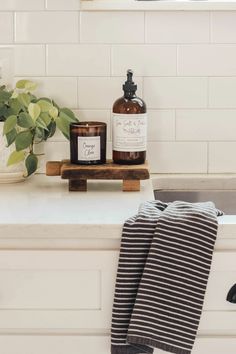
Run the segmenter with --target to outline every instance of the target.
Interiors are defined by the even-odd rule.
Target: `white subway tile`
[[[4,13],[0,13],[0,42],[1,44],[6,43],[12,43],[13,41],[14,32],[13,27],[13,13],[3,12]]]
[[[170,110],[148,110],[148,141],[168,141],[175,140],[175,112]]]
[[[22,75],[29,76],[44,76],[45,74],[45,47],[42,45],[15,45],[14,49],[15,63],[15,75],[20,76],[24,76]]]
[[[46,9],[51,10],[79,10],[80,4],[80,0],[46,0]]]
[[[178,74],[185,76],[230,76],[236,75],[236,45],[211,45],[188,45],[180,46],[178,52]]]
[[[35,10],[44,10],[45,6],[45,1],[43,0],[1,0],[0,3],[0,11],[9,10],[23,11],[26,10],[26,11]]]
[[[90,78],[89,77],[83,78],[82,77],[78,79],[78,91],[79,109],[112,109],[114,101],[123,95],[122,86],[125,80],[125,77],[120,78],[116,77]],[[135,78],[135,82],[137,83],[138,87],[137,95],[142,96],[142,80],[139,78]]]
[[[105,45],[93,45],[66,44],[62,45],[48,45],[48,75],[53,76],[110,76],[110,50],[109,46]]]
[[[215,142],[213,143],[209,143],[209,173],[236,173],[236,142]]]
[[[211,22],[211,41],[217,43],[236,43],[236,11],[213,11],[211,14],[212,17]]]
[[[94,43],[144,43],[144,12],[121,12],[117,11],[113,12],[105,11],[107,12],[89,12],[81,11],[81,42]]]
[[[55,78],[47,77],[32,77],[31,79],[38,84],[36,91],[34,91],[37,96],[43,97],[47,97],[53,99],[60,107],[65,106],[69,108],[77,108],[77,78],[63,78],[59,77]],[[16,77],[15,81],[22,79],[22,77]]]
[[[236,110],[178,110],[176,113],[176,140],[199,141],[219,141],[236,140]]]
[[[61,43],[63,42],[68,43],[77,42],[79,33],[79,22],[78,13],[74,12],[45,12],[17,12],[15,16],[15,38],[16,42],[21,43]]]
[[[54,142],[50,140],[45,143],[44,144],[44,149],[45,153],[44,160],[45,158],[45,163],[41,164],[44,166],[46,165],[46,161],[56,161],[70,158],[70,147],[69,143],[65,137],[64,136],[64,141],[58,142]]]
[[[176,75],[176,47],[168,45],[121,45],[117,46],[113,46],[112,51],[112,74],[116,76],[123,75],[127,68],[132,68],[136,75],[143,76],[172,76]]]
[[[225,78],[215,77],[209,79],[209,106],[213,108],[236,108],[236,77]]]
[[[149,43],[205,43],[209,41],[209,15],[207,12],[175,11],[159,11],[155,12],[146,12],[146,42]]]
[[[110,110],[76,110],[75,112],[77,115],[80,121],[96,121],[105,122],[107,125],[107,138],[109,142],[111,139],[111,114]]]
[[[207,105],[207,79],[205,78],[172,77],[168,78],[161,77],[157,78],[144,78],[144,98],[149,108],[205,108]]]
[[[0,65],[1,69],[0,82],[1,85],[5,85],[9,88],[13,88],[14,78],[14,48],[13,46],[9,46],[3,45],[4,46],[0,46]]]
[[[148,158],[152,174],[153,173],[207,173],[207,143],[183,142],[160,142],[154,143],[148,143]]]

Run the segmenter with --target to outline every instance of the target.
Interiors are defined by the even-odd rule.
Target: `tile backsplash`
[[[77,112],[81,120],[100,120],[108,122],[108,154],[111,152],[111,134],[110,125],[112,104],[122,93],[121,87],[127,67],[133,69],[139,90],[138,94],[144,98],[149,109],[148,152],[152,173],[236,173],[236,11],[229,12],[187,11],[160,11],[148,12],[136,11],[79,12],[79,0],[0,0],[0,47],[13,47],[15,55],[15,80],[27,77],[39,82],[38,94],[51,96],[61,105],[68,106]],[[58,159],[68,157],[68,144],[59,132],[55,137],[45,144],[46,159]]]

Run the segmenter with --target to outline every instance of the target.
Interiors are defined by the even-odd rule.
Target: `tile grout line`
[[[16,44],[16,12],[13,12],[13,20],[12,18],[13,24],[12,23],[13,26],[13,43]]]
[[[113,45],[111,44],[109,48],[110,60],[109,59],[110,67],[110,77],[114,76],[112,74],[114,70],[113,69],[114,64],[113,55],[114,55],[113,50]]]
[[[76,77],[76,102],[77,108],[75,108],[79,110],[79,77]]]
[[[176,76],[179,77],[179,45],[176,45]]]
[[[144,13],[144,44],[147,44],[146,33],[146,19],[147,21],[146,16],[147,12],[145,10]]]
[[[48,49],[48,44],[46,44],[44,45],[45,51],[45,77],[48,77],[48,51],[49,47]]]
[[[207,105],[206,109],[209,109],[210,107],[210,77],[207,77]]]
[[[209,141],[205,142],[207,143],[207,174],[209,174],[209,156],[210,158],[209,153]]]
[[[209,44],[213,44],[212,39],[212,13],[210,10],[209,15]]]
[[[81,11],[78,10],[78,43],[80,46],[81,42]]]
[[[176,123],[177,117],[177,109],[174,109],[174,126],[175,136],[174,141],[177,142],[178,142],[177,137],[177,121]]]

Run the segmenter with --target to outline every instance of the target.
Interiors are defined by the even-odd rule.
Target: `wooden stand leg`
[[[123,191],[140,191],[140,180],[123,180]]]
[[[87,180],[79,179],[75,180],[71,179],[69,181],[69,191],[87,191]]]

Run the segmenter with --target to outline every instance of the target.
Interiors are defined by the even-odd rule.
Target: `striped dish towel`
[[[116,283],[112,317],[111,344],[111,354],[129,354],[152,353],[154,348],[159,348],[166,351],[179,354],[189,354],[192,350],[199,324],[212,258],[218,228],[217,217],[222,214],[211,202],[194,204],[180,201],[165,203],[158,201],[152,201],[142,204],[137,215],[128,219],[125,223],[123,229]]]

